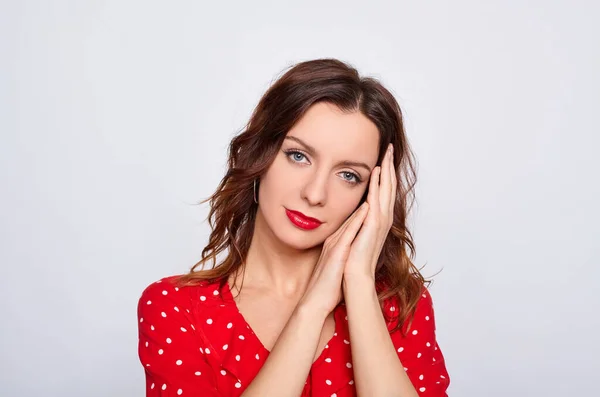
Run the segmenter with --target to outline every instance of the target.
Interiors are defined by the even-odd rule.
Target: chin
[[[302,230],[293,225],[284,213],[283,218],[284,224],[274,229],[273,230],[275,235],[280,239],[282,243],[292,248],[299,250],[305,250],[310,249],[320,244],[322,244],[325,239],[322,235],[322,227],[323,225],[316,229],[310,230]]]

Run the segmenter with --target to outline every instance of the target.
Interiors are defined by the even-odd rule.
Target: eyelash
[[[356,185],[362,182],[362,180],[359,175],[353,172],[347,171],[343,171],[343,173],[349,174],[355,177],[355,181],[353,182],[349,180],[345,179],[346,182],[352,184],[352,185]],[[291,150],[284,150],[284,152],[288,158],[289,159],[290,159],[290,155],[295,154],[300,154],[306,158],[308,156],[302,152],[298,150],[294,149],[289,149]],[[297,161],[293,160],[295,163],[297,163]]]

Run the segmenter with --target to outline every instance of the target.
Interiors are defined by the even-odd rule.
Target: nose
[[[302,199],[306,200],[311,206],[322,206],[325,204],[327,197],[327,193],[328,175],[325,173],[316,173],[304,184],[302,191]]]

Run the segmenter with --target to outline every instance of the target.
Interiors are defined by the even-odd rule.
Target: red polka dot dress
[[[150,285],[144,290],[138,303],[139,357],[145,371],[147,396],[182,396],[239,397],[261,369],[269,354],[238,309],[227,283],[220,290],[218,282],[210,283],[206,281],[197,286],[176,288],[170,282],[175,276],[162,279]],[[404,338],[398,330],[390,335],[405,370],[420,396],[444,397],[450,381],[442,353],[436,341],[434,314],[431,296],[424,287],[409,334]],[[345,304],[341,304],[334,310],[335,324],[335,333],[312,366],[301,397],[345,397],[356,396],[352,366],[351,347]],[[384,310],[393,316],[398,310],[393,297],[384,303]],[[392,318],[388,323],[388,331],[395,325]]]

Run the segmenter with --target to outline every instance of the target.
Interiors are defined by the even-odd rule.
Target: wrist
[[[324,322],[331,310],[325,308],[321,306],[316,305],[302,299],[297,305],[294,311],[294,315],[298,316],[305,320],[309,321],[320,322]]]
[[[368,274],[364,273],[364,274],[357,273],[351,274],[353,273],[344,273],[343,278],[343,282],[344,286],[349,285],[370,285],[375,286],[375,279],[373,275]]]

